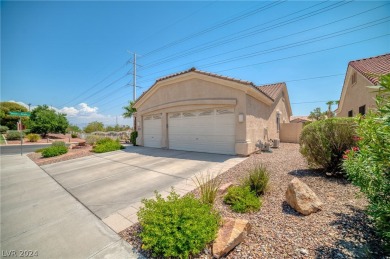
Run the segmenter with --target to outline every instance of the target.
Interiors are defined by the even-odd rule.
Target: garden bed
[[[246,219],[250,221],[252,229],[248,237],[227,256],[227,258],[296,258],[307,257],[330,258],[371,257],[378,258],[382,257],[378,239],[369,223],[364,211],[368,203],[362,196],[357,188],[344,179],[327,177],[321,171],[308,169],[307,161],[300,155],[298,144],[282,144],[279,149],[273,149],[273,153],[254,154],[219,177],[223,177],[222,184],[231,182],[238,184],[240,179],[251,169],[260,163],[266,165],[270,174],[270,191],[263,196],[263,205],[259,212],[242,214],[232,212],[230,208],[224,204],[221,196],[216,199],[215,207],[223,216]],[[288,183],[296,176],[308,185],[324,203],[323,210],[308,216],[302,216],[289,207],[285,201],[285,194]],[[141,249],[141,241],[137,236],[141,227],[137,223],[119,234],[145,256],[150,257],[150,253]],[[210,258],[210,250],[206,248],[204,253],[199,256],[202,258]]]
[[[86,156],[93,155],[94,153],[90,151],[92,150],[92,146],[88,145],[84,145],[86,146],[78,146],[76,147],[77,148],[69,149],[67,153],[59,156],[44,158],[42,157],[41,153],[31,153],[27,155],[30,159],[40,166],[55,163]]]

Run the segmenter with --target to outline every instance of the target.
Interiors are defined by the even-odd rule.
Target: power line
[[[354,42],[353,43],[345,44],[337,46],[316,51],[309,52],[297,55],[287,57],[273,60],[246,65],[218,71],[216,73],[221,72],[233,70],[247,67],[257,65],[269,63],[283,60],[290,59],[294,58],[308,55],[326,51],[335,49],[339,48],[356,44],[369,41],[372,40],[388,36],[389,34],[385,34],[379,36],[363,40]]]
[[[161,64],[165,64],[166,62],[174,60],[178,58],[187,56],[191,54],[196,53],[228,43],[261,33],[293,23],[331,10],[350,3],[351,1],[347,2],[339,2],[319,9],[285,21],[266,27],[261,28],[246,34],[240,35],[242,32],[250,30],[256,27],[262,26],[284,18],[294,14],[299,13],[303,11],[322,4],[322,3],[317,4],[310,7],[279,18],[264,23],[241,31],[237,34],[232,34],[234,35],[232,38],[229,33],[229,35],[222,37],[217,41],[212,41],[197,46],[189,49],[166,57],[158,60],[153,63],[145,64],[144,69],[153,67]],[[231,37],[230,38],[231,39],[223,40],[222,39]]]
[[[203,65],[202,67],[209,67],[230,62],[237,60],[241,60],[245,58],[251,58],[255,56],[267,54],[278,51],[284,50],[289,48],[298,47],[304,45],[313,43],[322,40],[340,36],[360,30],[364,29],[384,23],[389,21],[388,19],[390,16],[388,16],[377,20],[372,21],[352,27],[335,32],[319,36],[304,40],[272,48],[255,52],[249,53],[245,55],[242,55],[223,60],[217,61]],[[298,34],[304,32],[302,31],[294,34]],[[182,66],[188,64],[188,63],[179,65]],[[146,82],[151,80],[140,81],[142,82]],[[147,77],[154,74],[146,75]],[[174,67],[167,69],[168,70],[174,68]],[[318,28],[323,26],[317,26]],[[219,56],[219,54],[213,56]],[[175,66],[176,68],[180,66]],[[163,71],[159,71],[158,73]],[[307,31],[309,30],[304,30]],[[265,41],[268,42],[270,41]],[[207,59],[209,58],[204,58]]]
[[[83,95],[94,88],[98,85],[100,84],[112,76],[125,67],[128,63],[128,61],[126,61],[126,63],[122,65],[100,81],[81,93],[82,94],[79,94],[74,98],[67,102],[59,106],[64,106],[68,104],[73,102],[78,99]]]
[[[279,0],[279,1],[271,3],[261,7],[238,16],[225,21],[221,23],[201,31],[190,35],[178,40],[174,41],[156,49],[148,52],[142,55],[145,57],[162,50],[176,45],[186,41],[190,39],[207,33],[215,30],[219,28],[235,22],[243,19],[253,15],[271,8],[283,3],[288,0]]]

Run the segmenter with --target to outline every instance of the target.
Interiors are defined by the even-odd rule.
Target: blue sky
[[[47,104],[60,111],[67,113],[70,121],[82,126],[91,121],[96,120],[115,125],[117,117],[120,124],[131,124],[130,120],[121,119],[122,107],[132,98],[132,55],[128,51],[137,53],[137,97],[150,87],[157,78],[194,67],[198,69],[254,82],[258,85],[286,81],[294,115],[306,115],[317,106],[326,109],[326,101],[339,99],[348,61],[379,55],[390,52],[390,3],[377,1],[350,1],[346,2],[326,1],[239,1],[201,1],[197,2],[179,1],[136,2],[132,1],[109,2],[105,1],[35,2],[1,1],[1,101],[14,101],[32,105]]]

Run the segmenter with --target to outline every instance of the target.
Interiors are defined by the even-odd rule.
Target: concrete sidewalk
[[[1,156],[1,255],[21,256],[20,250],[31,250],[33,255],[38,254],[38,258],[143,258],[134,252],[133,248],[80,203],[26,156],[14,155],[10,156]]]

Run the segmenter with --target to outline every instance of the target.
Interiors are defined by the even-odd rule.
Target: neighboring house
[[[390,54],[387,54],[378,56],[349,62],[340,99],[336,114],[337,117],[353,117],[359,113],[364,115],[369,109],[375,108],[376,104],[374,99],[376,94],[373,89],[366,87],[379,84],[379,76],[390,73]]]
[[[310,121],[313,121],[307,117],[309,116],[291,116],[290,119],[290,123],[302,123]]]
[[[153,86],[139,97],[135,103],[138,135],[137,143],[142,146],[214,153],[248,155],[257,150],[260,142],[264,143],[272,139],[279,139],[280,122],[288,122],[292,114],[286,84],[282,83],[262,86],[256,86],[251,82],[235,79],[201,71],[192,68],[186,71],[168,76],[157,80]]]

